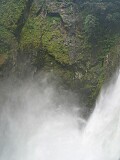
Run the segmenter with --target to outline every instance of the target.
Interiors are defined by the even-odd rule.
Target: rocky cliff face
[[[19,77],[25,77],[25,75],[32,75],[36,74],[40,71],[51,72],[58,76],[60,76],[65,84],[80,94],[82,91],[83,100],[85,96],[87,100],[87,105],[92,105],[99,92],[99,90],[105,79],[110,77],[113,72],[119,64],[119,45],[120,33],[119,29],[120,25],[120,5],[119,1],[95,1],[93,2],[88,0],[84,1],[77,1],[68,0],[70,1],[50,0],[30,0],[26,1],[22,0],[19,1],[15,0],[10,1],[6,0],[1,2],[0,17],[1,22],[0,31],[1,41],[0,60],[0,78],[15,74]]]

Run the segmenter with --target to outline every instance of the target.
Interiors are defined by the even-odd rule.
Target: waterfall
[[[89,119],[85,120],[82,115],[82,110],[78,103],[74,94],[69,92],[65,90],[59,89],[52,85],[50,85],[46,78],[37,81],[31,80],[18,84],[14,82],[1,83],[0,88],[1,88],[0,93],[0,160],[119,160],[120,158],[120,76],[119,74],[114,82],[111,82],[109,86],[102,89],[101,93],[96,103],[96,106]]]

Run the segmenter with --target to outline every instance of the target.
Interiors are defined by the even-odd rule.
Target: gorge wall
[[[78,93],[82,93],[82,99],[86,100],[86,105],[92,106],[98,94],[101,87],[105,80],[110,78],[112,74],[119,65],[120,57],[120,4],[119,0],[48,0],[2,0],[0,3],[0,78],[3,79],[12,75],[23,78],[28,75],[35,75],[41,71],[46,72],[50,72],[61,78],[66,87],[68,87]]]

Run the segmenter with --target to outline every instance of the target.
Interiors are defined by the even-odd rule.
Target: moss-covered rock
[[[15,72],[20,76],[23,71],[23,76],[30,72],[35,74],[41,70],[47,72],[51,72],[60,77],[66,85],[79,93],[82,92],[83,98],[87,97],[86,103],[90,106],[93,104],[105,79],[110,77],[119,64],[120,58],[119,54],[120,44],[119,40],[120,38],[120,4],[117,0],[113,3],[108,1],[83,1],[71,0],[67,1],[49,0],[44,1],[44,0],[37,1],[29,0],[26,1],[22,0],[19,1],[15,0],[5,0],[1,2],[0,15],[0,67],[4,67],[4,64],[10,60],[12,73]]]
[[[4,65],[8,57],[6,54],[0,54],[0,66]]]

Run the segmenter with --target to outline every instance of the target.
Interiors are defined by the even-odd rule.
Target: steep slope
[[[62,1],[58,0],[26,0],[28,1],[20,0],[2,0],[0,6],[0,47],[1,45],[0,54],[0,78],[14,74],[15,74],[19,77],[24,77],[27,75],[36,74],[40,71],[51,72],[62,78],[64,84],[77,92],[82,94],[86,101],[88,106],[92,106],[101,86],[106,78],[109,79],[114,70],[116,69],[119,64],[120,50],[119,52],[120,38],[120,2],[117,0],[98,0],[94,1],[86,0],[87,1],[77,0]]]

